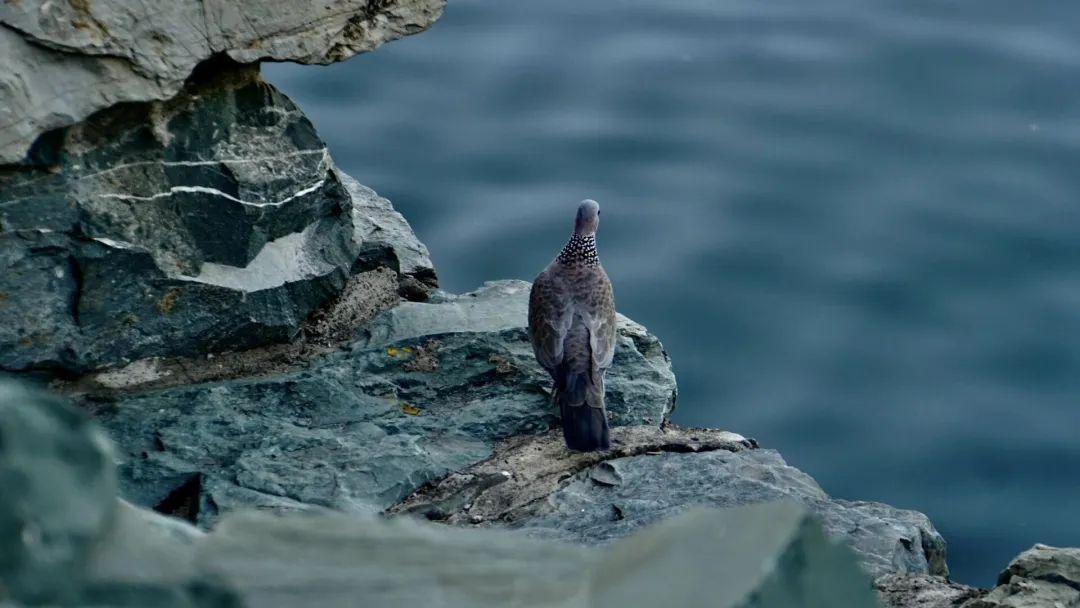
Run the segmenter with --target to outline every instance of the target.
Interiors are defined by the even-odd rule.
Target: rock
[[[984,595],[985,591],[950,582],[944,577],[921,574],[890,574],[875,579],[874,584],[882,608],[958,608],[966,602]]]
[[[196,576],[195,559],[196,544],[205,536],[203,532],[181,520],[136,507],[125,501],[118,500],[117,514],[106,534],[95,545],[92,557],[88,562],[87,580],[92,583],[185,583]]]
[[[607,551],[593,578],[591,599],[597,607],[656,606],[822,607],[872,607],[877,605],[869,584],[848,549],[829,541],[814,518],[802,508],[792,504],[772,503],[719,511],[698,511],[669,520],[616,543]]]
[[[228,515],[208,535],[183,522],[114,499],[106,442],[86,418],[56,399],[6,384],[0,386],[0,478],[6,491],[0,505],[0,603],[94,607],[237,608],[241,606],[288,607],[304,604],[325,607],[357,605],[412,606],[433,603],[447,607],[522,606],[608,607],[655,604],[664,600],[680,605],[737,606],[778,607],[874,606],[870,589],[849,551],[828,541],[813,517],[799,506],[774,504],[734,510],[688,513],[619,542],[609,550],[535,539],[509,531],[456,529],[412,520],[327,512],[281,517],[255,512]],[[750,443],[732,434],[710,431],[688,440],[659,429],[627,428],[625,437],[647,435],[670,449],[746,449]]]
[[[403,280],[419,277],[432,284],[435,276],[426,252],[388,203],[337,172],[311,124],[289,100],[259,79],[257,69],[220,64],[193,79],[180,95],[168,101],[114,107],[62,132],[41,154],[54,157],[52,169],[28,168],[0,173],[0,370],[48,369],[70,374],[155,356],[181,357],[293,341],[309,315],[341,294],[353,272],[390,269]],[[380,310],[396,302],[400,281],[369,300],[385,301]]]
[[[203,571],[197,562],[197,553],[204,536],[202,532],[184,522],[120,501],[115,522],[97,543],[88,565],[84,584],[79,593],[78,605],[86,607],[133,608],[157,607],[174,608],[238,608],[243,605],[238,596],[215,576]]]
[[[571,452],[566,449],[557,430],[541,436],[511,438],[497,445],[493,456],[475,465],[422,488],[388,510],[392,514],[416,514],[451,524],[460,525],[477,518],[513,524],[535,516],[534,507],[559,490],[570,477],[581,472],[592,483],[609,487],[621,486],[623,478],[614,462],[621,458],[647,454],[702,452],[717,450],[736,452],[754,447],[755,443],[736,434],[724,431],[697,429],[690,433],[674,427],[630,426],[613,430],[611,452]],[[570,535],[567,540],[580,540]]]
[[[365,246],[367,255],[394,269],[401,275],[411,278],[428,287],[437,287],[437,281],[433,265],[427,248],[416,236],[403,216],[394,209],[389,201],[347,175],[339,172],[339,177],[350,196],[353,210],[354,241]],[[389,248],[389,256],[384,252]],[[369,263],[371,267],[377,264]]]
[[[116,481],[111,453],[104,437],[83,413],[75,410],[57,398],[23,388],[11,382],[0,380],[0,565],[0,603],[7,599],[29,604],[62,603],[76,596],[95,542],[108,526],[115,509]]]
[[[364,605],[390,608],[432,605],[467,608],[514,606],[568,606],[586,596],[588,579],[585,571],[595,558],[584,548],[519,538],[503,533],[431,527],[412,521],[332,514],[278,518],[256,513],[239,513],[226,516],[215,528],[200,551],[205,570],[216,572],[239,592],[248,606],[291,608],[300,604],[328,608],[356,606],[360,597]]]
[[[999,575],[999,584],[1004,584],[1016,577],[1028,579],[1044,580],[1069,586],[1080,590],[1080,548],[1057,548],[1041,544],[1037,544],[1021,554],[1010,563],[1006,570]]]
[[[965,604],[963,608],[1063,608],[1080,606],[1080,548],[1058,548],[1037,544],[1014,559],[999,576],[998,585],[984,597]]]
[[[123,102],[159,101],[174,97],[197,67],[211,58],[225,56],[241,64],[268,60],[326,64],[371,50],[388,41],[425,30],[441,15],[445,0],[326,0],[301,4],[271,0],[181,0],[165,3],[144,3],[115,0],[57,2],[24,0],[0,3],[0,121],[0,164],[22,162],[33,144],[44,133],[78,123],[98,111]],[[64,83],[64,94],[57,95],[55,83]]]
[[[879,504],[831,499],[810,476],[786,464],[776,451],[752,448],[755,444],[731,433],[698,429],[680,429],[669,425],[664,431],[648,427],[619,429],[614,433],[615,448],[606,455],[573,454],[562,450],[558,434],[509,440],[498,446],[491,458],[427,486],[391,509],[393,513],[414,512],[453,524],[463,524],[472,516],[481,516],[486,524],[523,530],[533,536],[590,544],[604,544],[697,505],[725,508],[783,500],[798,503],[820,518],[828,535],[851,546],[866,571],[875,576],[891,573],[926,573],[947,576],[944,541],[924,515]],[[467,513],[460,506],[470,504]]]
[[[553,426],[547,375],[536,364],[525,331],[528,283],[515,281],[489,284],[474,293],[458,296],[442,294],[426,303],[405,302],[367,323],[348,351],[336,351],[310,361],[303,370],[277,376],[179,387],[162,391],[119,395],[115,401],[95,404],[96,414],[124,454],[120,470],[123,495],[133,502],[208,525],[222,512],[248,506],[280,511],[328,508],[354,512],[378,511],[395,504],[419,486],[487,458],[498,440],[545,432]],[[624,318],[608,386],[609,408],[615,425],[659,424],[672,411],[676,391],[669,361],[657,339]]]
[[[248,605],[270,608],[306,604],[324,607],[353,606],[360,597],[368,605],[392,607],[437,604],[448,608],[498,606],[589,606],[600,608],[655,605],[777,608],[874,607],[872,590],[848,551],[827,541],[819,526],[802,510],[789,505],[760,505],[752,508],[691,513],[623,540],[610,549],[596,550],[538,540],[492,530],[464,530],[427,526],[408,520],[369,520],[333,515],[281,519],[252,514],[228,516],[207,539],[200,552],[205,570],[218,573],[233,586]]]

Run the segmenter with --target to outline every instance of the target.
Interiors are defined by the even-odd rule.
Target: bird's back
[[[553,378],[553,399],[560,412],[564,437],[569,448],[580,451],[606,450],[611,447],[605,405],[604,374],[613,357],[615,318],[610,282],[600,266],[590,269],[566,269],[556,262],[537,277],[530,297],[529,332],[537,359]]]
[[[604,400],[604,373],[613,361],[616,317],[611,283],[599,262],[596,249],[595,233],[600,211],[595,201],[585,200],[579,208],[574,233],[558,256],[535,280],[530,294],[529,315],[529,334],[537,360],[553,378],[553,401],[559,406],[565,440],[571,449],[582,451],[606,450],[610,443]]]

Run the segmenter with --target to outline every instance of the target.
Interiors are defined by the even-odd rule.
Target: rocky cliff
[[[405,294],[419,298],[435,279],[425,248],[375,195],[338,172],[312,125],[292,102],[259,78],[258,59],[322,62],[340,59],[428,26],[441,12],[441,2],[329,2],[301,9],[289,2],[168,3],[168,10],[120,1],[69,3],[6,2],[0,8],[0,39],[11,47],[0,58],[11,65],[0,71],[0,162],[0,174],[0,369],[76,374],[151,356],[189,356],[294,341],[311,315],[341,294],[354,274],[384,268],[396,274]]]
[[[333,62],[427,28],[443,10],[440,0],[334,1],[307,3],[182,1],[155,7],[122,0],[56,3],[21,0],[0,4],[0,225],[0,371],[74,400],[76,411],[59,398],[7,383],[0,396],[0,605],[165,606],[254,606],[418,604],[436,597],[448,606],[602,606],[655,604],[737,606],[870,606],[876,595],[889,606],[1036,606],[1044,598],[1075,602],[1075,552],[1038,547],[1017,559],[990,593],[948,583],[944,541],[924,515],[879,503],[837,500],[775,452],[730,431],[679,428],[668,421],[678,396],[670,361],[658,338],[623,316],[608,391],[615,446],[606,454],[570,454],[557,437],[547,377],[533,359],[524,329],[529,285],[519,281],[495,281],[463,295],[440,292],[427,250],[387,200],[340,172],[303,111],[259,77],[259,61]]]

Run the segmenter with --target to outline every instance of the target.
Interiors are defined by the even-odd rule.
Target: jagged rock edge
[[[481,468],[498,460],[519,444],[538,436],[512,437],[497,444],[491,456],[464,469],[449,474],[440,479],[426,482],[396,504],[383,511],[389,515],[419,515],[433,521],[446,521],[452,514],[442,510],[441,506],[454,501],[462,495],[477,490],[471,498],[478,497],[489,489],[510,479],[505,476],[500,480],[492,480],[486,475],[473,482],[466,483],[463,487],[444,497],[407,506],[409,502],[417,500],[427,492],[437,492],[440,485],[456,475],[471,475],[470,471]],[[703,442],[670,440],[642,443],[629,446],[614,445],[608,452],[575,453],[573,466],[560,472],[556,490],[566,481],[582,471],[611,460],[664,453],[704,453],[721,450],[735,452],[759,447],[756,440],[744,438],[741,442],[721,439]],[[662,432],[670,430],[711,432],[716,429],[685,429],[669,422],[657,429]],[[541,496],[516,506],[515,510],[522,509],[547,497]],[[559,433],[555,430],[547,433],[553,436]],[[503,520],[508,513],[502,513],[499,519]],[[658,439],[667,438],[661,435]]]

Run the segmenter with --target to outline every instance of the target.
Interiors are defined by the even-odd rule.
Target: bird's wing
[[[536,358],[544,368],[551,372],[562,362],[564,351],[564,341],[573,321],[573,302],[570,290],[563,279],[552,272],[550,267],[539,274],[531,287],[528,318],[529,335]]]
[[[595,291],[589,299],[589,313],[587,319],[594,365],[599,370],[605,370],[611,366],[615,350],[616,334],[616,312],[612,287],[609,279],[601,267],[597,279],[593,287]]]

